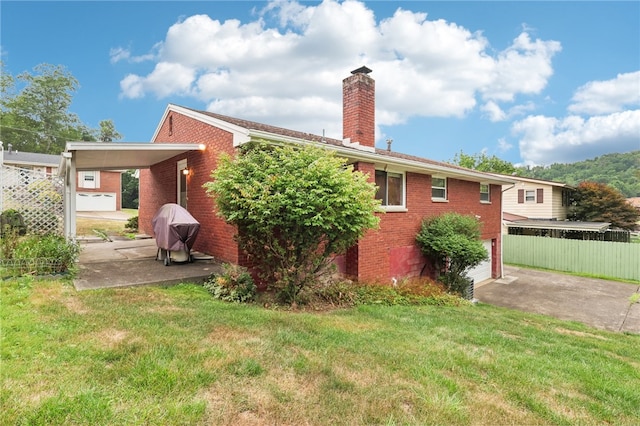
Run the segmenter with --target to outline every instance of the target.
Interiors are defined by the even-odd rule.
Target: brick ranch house
[[[233,237],[236,230],[216,214],[213,200],[206,195],[202,185],[209,180],[221,153],[233,154],[238,146],[254,140],[264,140],[276,143],[323,146],[348,159],[355,169],[367,173],[379,188],[376,197],[381,198],[385,213],[381,215],[380,229],[370,231],[344,256],[336,261],[341,272],[360,280],[379,280],[387,283],[390,279],[433,273],[422,269],[427,263],[414,240],[424,217],[453,211],[478,217],[482,224],[482,239],[491,259],[472,272],[476,282],[502,276],[501,245],[502,185],[514,183],[508,179],[422,158],[375,148],[375,81],[367,74],[371,71],[363,66],[343,81],[343,141],[169,104],[152,139],[153,144],[204,144],[204,150],[186,152],[141,170],[139,224],[141,231],[153,236],[151,220],[158,209],[165,203],[179,203],[202,224],[194,249],[228,262],[247,264]]]

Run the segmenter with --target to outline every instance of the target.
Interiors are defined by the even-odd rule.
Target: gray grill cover
[[[156,243],[159,248],[171,251],[176,251],[183,250],[189,253],[197,237],[200,225],[198,221],[185,209],[178,204],[170,203],[162,206],[157,212],[152,220],[152,225],[156,239]]]

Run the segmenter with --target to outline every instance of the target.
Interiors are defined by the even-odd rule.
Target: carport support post
[[[75,239],[76,235],[76,172],[75,159],[72,152],[65,152],[63,155],[65,159],[65,165],[66,169],[65,174],[65,186],[64,201],[65,207],[64,214],[65,224],[64,222],[65,235],[67,239]]]

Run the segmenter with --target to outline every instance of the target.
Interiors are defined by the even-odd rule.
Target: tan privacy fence
[[[640,244],[600,241],[589,241],[514,235],[503,235],[503,259],[505,263],[509,263],[569,272],[582,273],[615,278],[640,280]]]

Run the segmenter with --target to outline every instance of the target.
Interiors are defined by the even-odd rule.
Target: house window
[[[382,202],[382,206],[404,206],[404,175],[400,173],[393,173],[380,170],[375,170],[375,182],[378,188],[376,194],[376,199],[380,199]]]
[[[480,201],[483,202],[490,202],[490,188],[489,184],[480,184]]]
[[[100,176],[98,171],[86,171],[79,173],[79,180],[78,185],[80,188],[95,189],[100,188],[99,177]]]
[[[526,190],[525,193],[525,202],[535,202],[535,191],[533,190]]]
[[[432,199],[443,200],[447,200],[446,187],[446,178],[442,177],[432,177]]]
[[[563,189],[562,192],[562,206],[570,206],[571,202],[570,198],[571,196],[570,191]]]

